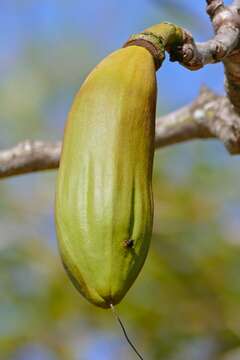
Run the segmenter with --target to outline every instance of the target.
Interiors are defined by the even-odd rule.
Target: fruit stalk
[[[153,57],[155,62],[156,70],[160,68],[165,58],[165,51],[170,52],[178,47],[183,45],[187,35],[185,31],[180,27],[174,24],[166,22],[162,22],[162,23],[154,25],[148,28],[141,33],[132,35],[125,44],[124,46],[130,46],[134,45],[141,46],[145,47],[151,53]]]

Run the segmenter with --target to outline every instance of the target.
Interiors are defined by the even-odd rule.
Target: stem
[[[165,50],[170,51],[180,46],[183,46],[185,38],[185,33],[183,29],[171,23],[164,22],[153,26],[147,29],[141,33],[132,35],[128,41],[124,45],[124,47],[129,46],[141,46],[146,48],[152,55],[154,59],[157,71],[160,68],[162,63],[165,58]]]

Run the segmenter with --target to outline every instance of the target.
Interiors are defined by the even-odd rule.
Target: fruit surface
[[[138,46],[130,46],[114,52],[101,62],[88,76],[76,96],[66,124],[60,166],[57,183],[55,213],[57,233],[62,260],[69,276],[76,287],[89,301],[101,307],[106,308],[121,301],[125,294],[136,278],[144,263],[148,250],[152,231],[153,211],[152,189],[151,184],[154,147],[156,97],[156,81],[154,60],[147,50]]]

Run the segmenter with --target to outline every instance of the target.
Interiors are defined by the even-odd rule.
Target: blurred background
[[[156,151],[154,170],[155,223],[151,247],[147,261],[138,279],[118,309],[132,339],[145,359],[172,360],[236,360],[240,358],[240,177],[239,158],[229,156],[222,144],[216,141],[196,141]],[[199,42],[212,37],[212,29],[205,12],[205,1],[171,0],[135,0],[129,1],[109,0],[41,0],[0,0],[0,74],[1,78],[0,95],[0,148],[4,149],[26,139],[58,140],[62,138],[64,123],[74,95],[88,72],[105,56],[122,45],[130,35],[160,21],[172,21],[190,30]],[[135,359],[110,311],[98,309],[86,302],[71,285],[61,265],[57,249],[53,213],[56,170],[1,180],[0,185],[0,360],[92,360]],[[212,65],[194,73],[166,61],[158,74],[158,115],[166,113],[194,100],[203,84],[220,94],[224,94],[222,65]]]

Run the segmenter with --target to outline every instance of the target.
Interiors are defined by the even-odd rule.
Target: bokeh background
[[[240,176],[239,157],[231,157],[218,141],[195,141],[157,151],[155,158],[154,175],[155,220],[151,247],[147,261],[138,279],[118,308],[130,335],[145,359],[170,360],[236,360],[240,358]],[[1,0],[0,5],[0,119],[0,147],[4,149],[26,139],[58,140],[62,137],[65,120],[74,95],[88,72],[105,56],[123,44],[130,35],[160,21],[173,21],[190,30],[199,42],[208,39],[212,34],[211,25],[205,13],[205,1],[171,0],[87,0]],[[57,249],[53,211],[56,170],[1,180],[0,185],[0,360],[91,360],[136,359],[127,345],[110,311],[98,309],[86,302],[71,285],[61,265]],[[166,61],[158,76],[159,93],[158,100],[158,114],[164,114],[194,100],[203,84],[220,94],[224,94],[222,65],[212,65],[194,73]]]

